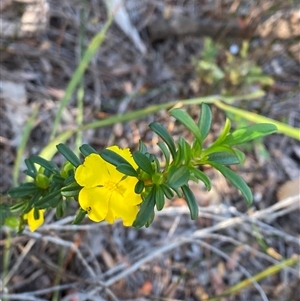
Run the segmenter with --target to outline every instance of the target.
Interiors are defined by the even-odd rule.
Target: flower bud
[[[47,189],[49,186],[49,182],[50,182],[48,177],[43,174],[40,174],[40,173],[36,176],[35,180],[36,186],[37,186],[43,189]]]

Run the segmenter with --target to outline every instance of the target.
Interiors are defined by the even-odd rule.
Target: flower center
[[[107,180],[104,185],[106,188],[112,192],[116,190],[118,189],[116,188],[118,188],[116,183],[110,180]]]
[[[126,189],[125,188],[121,183],[117,183],[111,180],[107,180],[104,184],[104,187],[110,191],[111,193],[115,192],[121,195],[123,195],[124,194]]]

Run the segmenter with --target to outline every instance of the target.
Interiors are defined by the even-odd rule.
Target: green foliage
[[[149,153],[146,145],[140,141],[138,150],[133,152],[132,156],[138,168],[134,168],[128,161],[118,154],[108,149],[103,150],[98,154],[107,162],[115,166],[118,171],[124,174],[124,178],[128,176],[137,178],[137,182],[132,189],[136,194],[141,194],[143,200],[141,204],[133,226],[138,228],[150,225],[155,217],[155,209],[162,210],[165,204],[165,198],[172,199],[175,195],[185,198],[193,220],[198,217],[198,206],[194,195],[189,186],[190,181],[198,182],[202,181],[208,190],[212,189],[209,177],[198,168],[202,165],[208,164],[221,172],[244,196],[248,205],[252,203],[252,195],[250,189],[242,178],[225,165],[240,164],[246,156],[240,151],[235,146],[275,132],[277,128],[271,124],[257,124],[230,132],[231,124],[228,118],[219,137],[208,147],[204,149],[204,142],[210,130],[212,118],[212,114],[208,105],[202,104],[200,117],[197,123],[183,109],[173,109],[169,113],[188,130],[194,138],[191,144],[182,137],[176,142],[170,134],[161,124],[152,123],[148,126],[163,140],[157,143],[165,158],[165,164],[160,164],[156,157]],[[82,187],[77,184],[74,178],[75,169],[81,164],[80,159],[65,145],[61,143],[57,145],[57,150],[65,157],[66,161],[60,169],[52,162],[35,155],[25,161],[28,170],[24,172],[35,180],[31,183],[25,183],[9,191],[10,197],[19,200],[9,208],[19,212],[21,216],[20,226],[24,224],[24,215],[33,209],[35,219],[39,218],[41,209],[55,208],[57,219],[64,215],[67,200],[73,199],[78,200],[78,196]],[[80,147],[80,151],[85,157],[97,152],[90,146],[85,144]],[[83,220],[87,213],[85,210],[79,209],[73,223],[77,224]],[[5,220],[10,216],[5,212]],[[8,220],[6,224],[14,224]],[[40,166],[37,171],[36,164]]]

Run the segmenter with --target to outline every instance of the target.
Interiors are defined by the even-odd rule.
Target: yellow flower
[[[44,223],[44,215],[45,209],[43,209],[39,210],[39,218],[36,220],[34,217],[34,208],[25,216],[25,220],[27,217],[27,221],[30,231],[33,232],[38,228]]]
[[[125,226],[131,226],[135,219],[139,209],[138,205],[143,201],[140,195],[134,192],[134,188],[138,180],[134,177],[127,177],[118,171],[115,166],[102,159],[98,154],[93,153],[86,157],[83,163],[77,167],[75,174],[75,179],[79,185],[83,187],[79,193],[79,203],[82,209],[87,211],[89,219],[98,222],[105,220],[109,223],[113,223],[116,219],[121,218]],[[136,170],[138,167],[132,157],[129,149],[121,149],[116,146],[108,147],[108,149],[118,154],[128,161]]]

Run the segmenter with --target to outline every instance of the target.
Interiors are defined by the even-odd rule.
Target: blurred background
[[[62,156],[55,155],[55,145],[64,141],[74,150],[79,142],[91,144],[97,151],[114,144],[136,150],[140,138],[159,159],[158,137],[149,130],[148,124],[156,120],[166,126],[176,140],[181,136],[191,140],[187,131],[169,116],[167,109],[160,109],[156,105],[187,99],[218,95],[232,97],[234,106],[248,112],[271,118],[298,130],[298,137],[291,137],[289,130],[242,146],[247,155],[244,165],[232,167],[247,181],[254,194],[254,202],[251,208],[247,207],[241,195],[217,171],[205,167],[205,172],[212,178],[213,188],[209,193],[202,184],[192,186],[200,207],[200,215],[196,221],[191,221],[185,201],[179,198],[169,202],[150,227],[141,229],[126,228],[121,224],[92,223],[86,220],[79,226],[70,225],[77,206],[71,205],[66,216],[58,222],[52,212],[47,215],[45,225],[33,233],[26,230],[19,236],[4,226],[1,230],[0,249],[3,262],[1,270],[1,287],[3,300],[186,300],[299,301],[299,226],[300,147],[299,143],[300,101],[300,10],[298,1],[228,0],[221,1],[197,0],[1,0],[0,5],[1,16],[0,47],[0,183],[1,203],[5,202],[8,189],[25,179],[21,173],[24,159],[34,154],[49,156],[59,165],[63,162]],[[225,111],[212,104],[213,126],[206,142],[207,146],[218,137],[227,116],[232,120],[233,128],[251,125],[249,118]],[[78,86],[70,87],[70,81],[76,77],[76,68],[83,60],[83,55],[93,37],[106,27],[111,12],[114,17],[86,68],[84,75],[77,77]],[[200,111],[198,104],[184,107],[196,120]],[[265,95],[250,99],[248,95],[264,90]],[[53,136],[54,121],[60,111],[56,132]],[[150,105],[153,113],[146,113]]]

